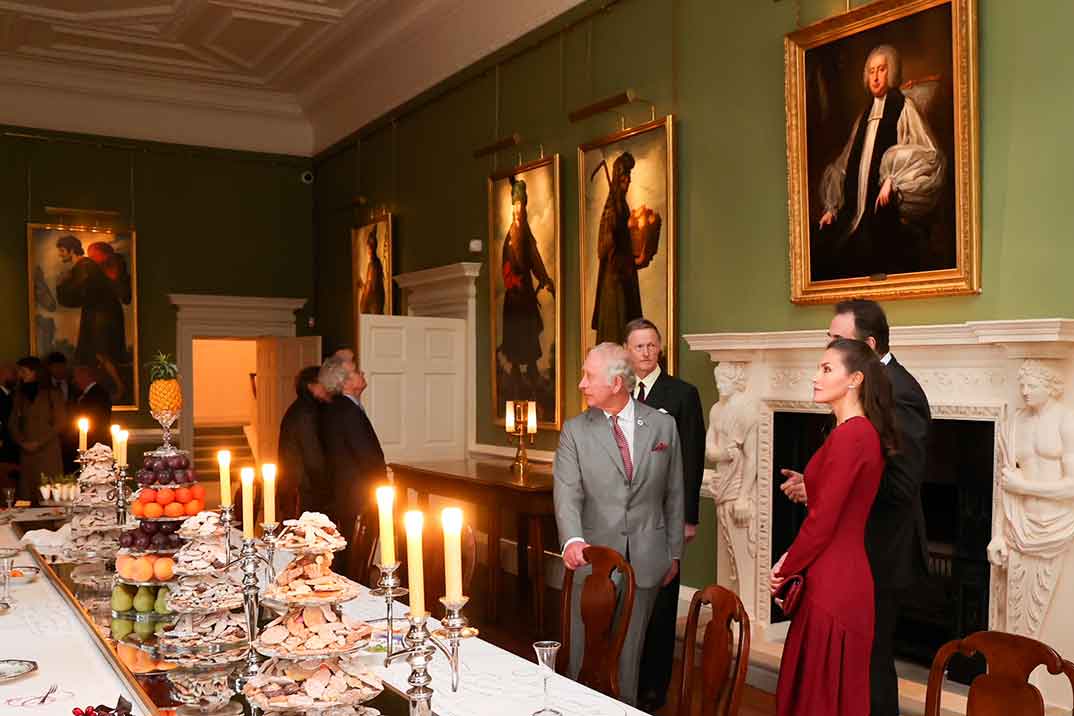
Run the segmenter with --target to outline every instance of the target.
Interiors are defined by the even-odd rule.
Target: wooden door
[[[296,397],[294,385],[295,377],[304,367],[321,364],[321,336],[308,336],[304,337],[257,337],[256,412],[254,444],[258,463],[277,462],[279,427],[284,413]]]

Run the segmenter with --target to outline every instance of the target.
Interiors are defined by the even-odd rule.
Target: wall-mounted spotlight
[[[504,137],[489,145],[474,150],[473,155],[475,159],[515,146],[521,143],[522,139],[520,134],[516,132],[508,136]]]

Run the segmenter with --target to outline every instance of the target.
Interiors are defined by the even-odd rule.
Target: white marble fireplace
[[[1074,387],[1063,393],[1058,378],[1070,379],[1074,348],[1074,319],[966,322],[962,324],[892,327],[891,349],[901,363],[919,380],[928,397],[934,419],[984,421],[994,424],[991,452],[992,537],[988,598],[987,628],[1026,634],[1048,643],[1068,659],[1074,658],[1074,615],[1064,605],[1074,604],[1074,494],[1061,484],[1050,497],[1031,496],[1004,488],[1004,468],[1030,460],[1038,446],[1036,417],[1026,420],[1023,385],[1030,381],[1051,389],[1055,446],[1070,438],[1062,447],[1056,479],[1074,476],[1074,435],[1063,426],[1074,427]],[[720,368],[713,371],[727,394],[739,393],[713,407],[708,444],[709,460],[731,447],[740,452],[736,462],[709,463],[704,491],[715,495],[720,526],[717,547],[718,581],[740,593],[759,634],[777,638],[767,588],[772,555],[773,483],[781,466],[773,464],[775,414],[826,411],[811,401],[811,380],[827,339],[824,329],[808,331],[698,334],[685,336],[691,350],[707,353]],[[1043,685],[1048,703],[1070,707],[1070,688],[1048,678]],[[1058,531],[1043,536],[1047,546],[1041,549],[1038,515],[1049,525],[1069,506],[1070,520],[1059,519]],[[1007,549],[1000,559],[997,547]]]

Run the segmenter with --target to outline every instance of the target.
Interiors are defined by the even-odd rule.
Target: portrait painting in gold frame
[[[388,213],[380,216],[370,223],[352,229],[352,274],[355,314],[392,315],[393,276],[392,259],[392,215]]]
[[[785,86],[790,238],[791,300],[797,303],[823,303],[854,297],[888,299],[980,293],[980,251],[976,19],[976,0],[879,0],[789,34],[785,39]]]

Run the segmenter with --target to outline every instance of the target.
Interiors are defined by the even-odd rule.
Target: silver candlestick
[[[275,579],[275,567],[274,558],[275,554],[276,534],[280,524],[276,522],[267,523],[262,523],[263,532],[262,539],[265,545],[267,554],[266,557],[267,566],[266,573],[267,580],[271,581]]]
[[[447,641],[448,647],[447,653],[452,675],[452,691],[457,693],[460,675],[460,646],[463,639],[471,638],[479,635],[479,630],[468,625],[468,620],[462,614],[462,610],[469,601],[468,597],[462,596],[460,600],[456,601],[441,597],[439,601],[444,605],[446,612],[445,617],[441,621],[441,627],[433,632],[434,636]]]
[[[229,565],[232,561],[232,555],[231,532],[233,522],[233,506],[229,504],[225,506],[220,506],[220,519],[224,530],[225,542],[225,560]]]
[[[265,559],[257,553],[255,539],[244,539],[238,559],[239,565],[242,572],[242,586],[244,607],[248,631],[248,637],[251,645],[257,636],[260,607],[259,594],[258,563]],[[259,661],[256,651],[251,647],[247,653],[246,662],[239,676],[243,684],[258,673]]]
[[[389,656],[386,661],[386,666],[399,659],[405,659],[412,669],[408,681],[410,688],[406,692],[409,702],[409,716],[433,716],[431,705],[433,690],[430,685],[433,679],[427,671],[438,647],[447,654],[445,647],[431,635],[427,627],[428,614],[424,613],[416,616],[412,614],[408,615],[411,626],[404,639],[405,649]]]
[[[396,573],[401,563],[397,561],[390,564],[380,566],[380,578],[378,582],[378,588],[370,591],[372,596],[384,598],[386,605],[386,618],[372,620],[373,624],[382,621],[386,621],[387,635],[385,666],[389,663],[393,653],[394,624],[393,609],[394,600],[398,597],[408,594],[408,590],[399,586],[401,582]]]
[[[116,467],[118,474],[115,487],[115,500],[117,524],[121,526],[125,525],[127,520],[127,512],[129,492],[129,488],[127,485],[127,465],[118,465],[117,463]]]

